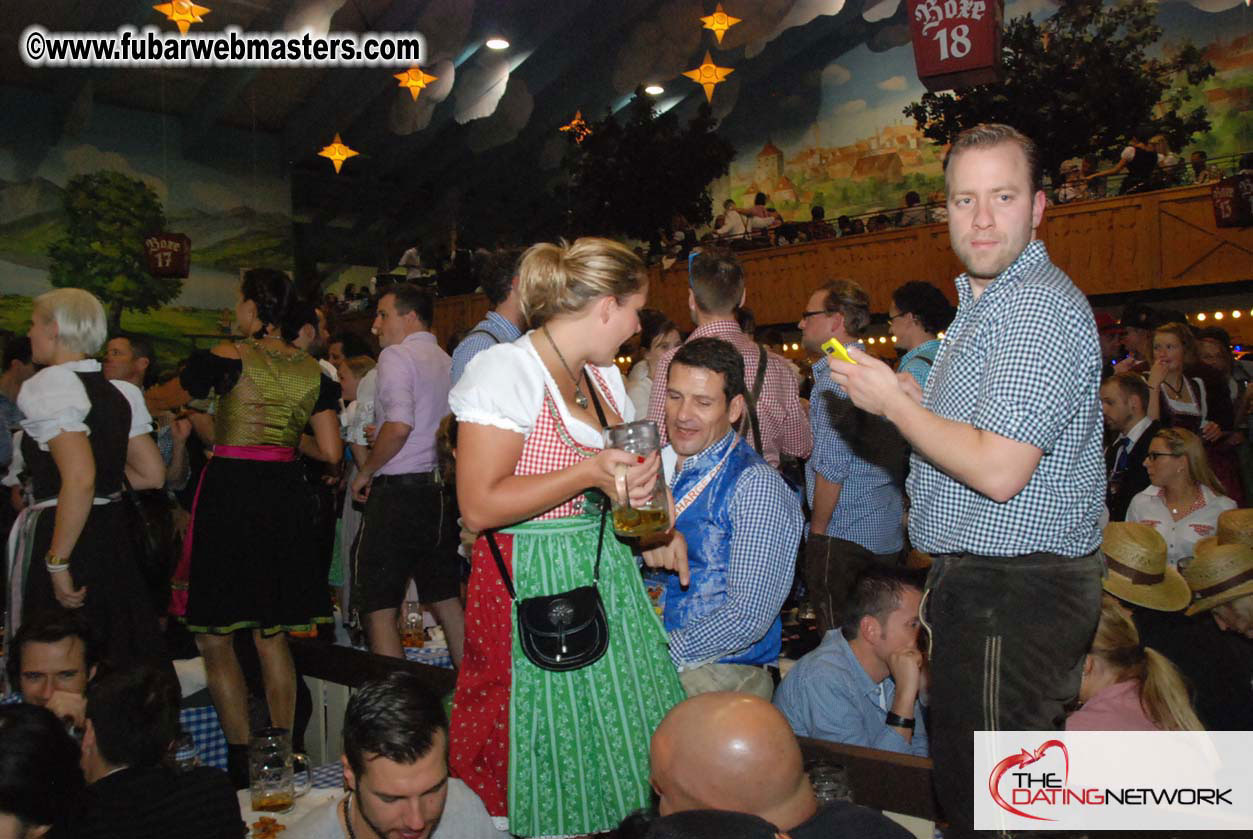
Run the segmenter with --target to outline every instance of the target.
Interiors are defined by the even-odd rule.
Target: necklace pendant
[[[585,394],[583,394],[581,390],[576,389],[575,396],[574,396],[576,404],[582,409],[586,409],[588,406],[588,400]]]

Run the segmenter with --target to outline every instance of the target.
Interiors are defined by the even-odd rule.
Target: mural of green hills
[[[0,258],[24,266],[43,269],[48,267],[49,261],[47,254],[50,244],[65,234],[64,212],[52,211],[27,216],[0,226]]]

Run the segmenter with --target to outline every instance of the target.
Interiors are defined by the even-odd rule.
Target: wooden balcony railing
[[[1053,258],[1088,295],[1103,295],[1253,280],[1253,228],[1216,228],[1208,186],[1202,185],[1048,207],[1039,233]],[[956,300],[952,279],[963,269],[950,248],[947,225],[931,224],[739,253],[746,274],[747,302],[760,325],[795,322],[812,292],[827,280],[838,277],[857,280],[870,293],[872,312],[887,312],[891,290],[912,279],[930,281]],[[683,327],[688,325],[686,263],[677,263],[667,271],[652,267],[649,305],[662,310]],[[452,333],[471,328],[489,308],[483,295],[463,295],[437,300],[434,331],[444,347]],[[369,316],[359,316],[344,324],[354,329],[360,320],[368,331]]]

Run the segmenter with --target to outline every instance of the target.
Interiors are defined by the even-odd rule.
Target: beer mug
[[[406,648],[420,648],[424,646],[424,634],[423,617],[419,601],[405,601],[403,605],[400,619],[401,623],[402,645]]]
[[[274,727],[260,730],[253,735],[250,741],[249,757],[251,805],[254,812],[286,812],[292,809],[296,798],[308,792],[312,785],[312,775],[308,757],[302,754],[292,752],[290,735],[287,729]],[[298,787],[294,778],[294,767],[295,763],[303,763],[304,780]]]
[[[640,537],[667,530],[670,524],[666,487],[664,474],[659,470],[653,491],[648,500],[641,504],[633,506],[628,498],[624,504],[617,496],[613,500],[613,520],[615,533],[625,537]],[[604,432],[606,446],[638,455],[646,456],[660,449],[659,429],[653,421],[644,420],[608,427]],[[626,466],[619,466],[619,487],[624,495]]]

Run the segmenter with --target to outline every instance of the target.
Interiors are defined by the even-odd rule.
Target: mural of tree
[[[579,143],[571,139],[572,147],[563,164],[572,178],[568,196],[573,234],[625,235],[647,241],[677,213],[696,226],[713,218],[709,184],[728,172],[735,149],[716,133],[716,124],[707,105],[702,104],[697,116],[682,128],[673,112],[658,115],[651,99],[639,90],[624,110],[622,123],[612,114],[589,126],[592,132]]]
[[[80,287],[96,295],[107,307],[110,331],[118,331],[123,310],[146,312],[175,299],[181,291],[182,279],[154,277],[147,272],[144,237],[163,230],[165,223],[164,211],[156,193],[141,181],[110,170],[70,178],[66,186],[65,199],[67,230],[65,236],[49,245],[51,285],[58,287]]]
[[[1138,125],[1153,125],[1175,149],[1183,149],[1195,135],[1210,128],[1203,105],[1186,110],[1187,88],[1176,81],[1195,86],[1216,73],[1199,48],[1186,43],[1169,58],[1149,58],[1148,50],[1164,33],[1156,18],[1157,4],[1148,0],[1131,0],[1107,7],[1101,0],[1074,0],[1062,4],[1051,18],[1038,24],[1029,15],[1009,20],[1002,38],[1003,81],[952,93],[928,94],[903,110],[929,139],[948,144],[961,130],[985,121],[1011,124],[1036,140],[1045,172],[1056,174],[1064,159],[1122,148]]]

